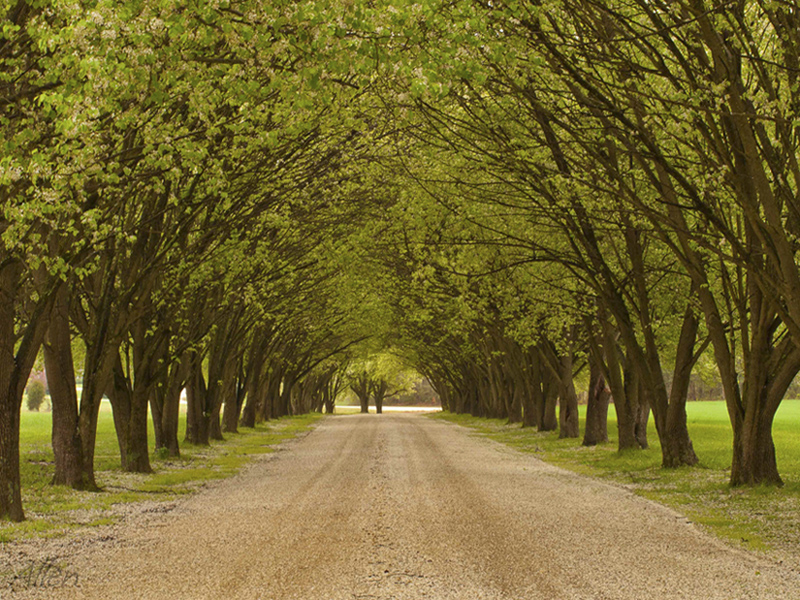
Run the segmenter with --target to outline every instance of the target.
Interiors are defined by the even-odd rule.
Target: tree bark
[[[535,427],[541,431],[541,428],[545,402],[542,387],[541,360],[539,351],[533,348],[529,353],[530,394],[525,398],[525,403],[523,409],[523,427]]]
[[[102,398],[113,368],[111,348],[102,346],[104,339],[87,344],[85,365],[79,412],[79,422],[83,461],[83,484],[85,489],[98,490],[94,472],[94,459],[97,425]]]
[[[244,375],[240,360],[235,360],[233,366],[227,374],[228,379],[226,379],[223,385],[224,404],[222,428],[223,433],[238,433],[238,428],[239,416],[241,411],[244,394],[242,392]]]
[[[265,374],[266,380],[263,392],[263,402],[259,405],[263,407],[265,421],[273,418],[277,418],[284,370],[282,366],[275,361]]]
[[[149,460],[149,449],[147,437],[147,408],[148,404],[146,391],[147,385],[142,381],[139,387],[132,386],[130,379],[124,369],[119,353],[113,371],[113,377],[107,393],[112,403],[113,415],[120,453],[122,470],[128,472],[148,473],[152,472]]]
[[[642,448],[637,437],[636,424],[639,411],[639,385],[637,373],[631,367],[627,359],[622,366],[619,347],[616,338],[616,329],[606,316],[601,306],[599,312],[599,319],[602,329],[602,354],[606,367],[607,381],[611,390],[611,394],[617,419],[618,441],[618,451]]]
[[[246,394],[241,416],[240,425],[243,427],[255,427],[261,387],[265,384],[262,375],[265,370],[265,351],[263,342],[260,338],[251,342],[246,368],[247,373]]]
[[[782,486],[783,482],[779,474],[772,432],[772,427],[774,416],[767,411],[758,411],[752,410],[739,427],[734,430],[734,448],[730,481],[732,486],[767,484]]]
[[[22,505],[19,452],[22,393],[19,380],[21,375],[15,360],[15,339],[16,303],[22,268],[20,264],[12,262],[0,268],[0,394],[0,458],[0,519],[9,519],[13,521],[22,521],[25,517]]]
[[[694,347],[699,324],[691,306],[687,306],[676,352],[675,364],[668,408],[666,418],[664,435],[660,436],[662,449],[662,466],[669,468],[697,464],[699,460],[694,451],[688,431],[686,411],[686,404],[692,368],[695,362]]]
[[[650,407],[640,378],[639,383],[635,396],[636,398],[635,410],[634,433],[638,444],[641,449],[646,449],[649,447],[647,435],[647,429],[650,413]]]
[[[170,457],[180,457],[180,452],[178,435],[180,416],[180,405],[181,395],[188,372],[188,359],[185,355],[180,361],[171,366],[164,396],[162,419],[162,447],[166,448]]]
[[[590,354],[590,377],[587,398],[587,406],[584,436],[582,446],[592,446],[602,443],[608,442],[607,417],[610,394],[606,387],[606,383],[602,373],[602,369],[595,359]]]
[[[46,319],[51,309],[52,295],[49,291],[42,292],[31,313],[27,314],[19,337],[15,335],[21,280],[24,269],[21,263],[10,258],[0,265],[0,519],[24,520],[24,511],[22,506],[19,452],[21,407],[24,390],[46,331]]]
[[[45,366],[52,407],[52,430],[51,439],[54,456],[55,469],[52,484],[57,485],[64,485],[77,489],[83,489],[83,459],[78,414],[78,400],[71,344],[72,338],[70,329],[69,312],[70,308],[69,289],[64,283],[56,293],[43,346]]]
[[[360,404],[360,411],[363,415],[369,413],[370,381],[369,376],[365,373],[356,376],[355,380],[351,384],[351,389],[356,395]]]
[[[190,366],[186,389],[187,395],[187,423],[185,441],[195,445],[210,446],[209,431],[209,413],[205,403],[207,398],[205,382],[202,371],[202,359],[198,353],[193,352],[190,359]]]
[[[542,400],[540,408],[539,427],[539,431],[555,431],[558,427],[558,420],[556,411],[558,396],[558,382],[546,364],[547,359],[544,354],[544,350],[540,345],[540,367],[539,372],[542,383]]]

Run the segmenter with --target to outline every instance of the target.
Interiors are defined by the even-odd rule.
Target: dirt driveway
[[[0,589],[0,598],[86,598],[176,600],[224,599],[281,600],[425,599],[596,600],[800,598],[800,572],[725,546],[701,532],[676,513],[617,488],[556,469],[450,424],[416,415],[388,414],[329,417],[314,431],[235,477],[218,483],[161,514],[156,510],[118,525],[89,544],[77,542],[66,548],[51,571],[65,577],[64,582],[13,593]]]

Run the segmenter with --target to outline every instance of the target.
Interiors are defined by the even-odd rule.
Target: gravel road
[[[672,511],[618,488],[554,468],[455,426],[416,415],[345,415],[326,419],[314,431],[232,478],[212,485],[187,500],[131,518],[88,543],[77,540],[63,546],[52,571],[75,578],[15,593],[0,591],[0,598],[182,599],[317,600],[397,600],[720,599],[800,599],[800,571],[722,545]]]

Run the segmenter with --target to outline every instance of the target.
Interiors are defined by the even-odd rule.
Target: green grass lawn
[[[780,472],[785,483],[784,487],[730,488],[728,484],[732,452],[732,434],[724,402],[690,402],[687,407],[689,430],[701,464],[696,468],[662,469],[660,447],[651,418],[648,434],[650,449],[618,453],[615,413],[612,406],[609,411],[609,444],[587,448],[580,446],[580,440],[559,440],[556,432],[543,433],[508,425],[502,420],[480,419],[465,415],[438,413],[432,416],[470,427],[490,438],[525,452],[532,452],[549,463],[628,487],[636,493],[672,507],[726,540],[753,550],[772,551],[776,557],[797,560],[800,556],[800,476],[800,400],[787,400],[782,403],[774,424],[774,436]],[[581,432],[583,428],[585,406],[581,407]]]
[[[206,481],[234,475],[255,456],[273,451],[276,444],[307,430],[323,416],[318,414],[289,417],[260,424],[254,429],[241,429],[240,434],[225,434],[225,441],[212,443],[209,448],[182,444],[180,459],[167,459],[153,455],[150,462],[155,473],[148,475],[121,472],[118,446],[110,408],[105,402],[101,409],[98,427],[95,462],[96,478],[102,492],[80,492],[61,486],[50,485],[54,470],[51,443],[51,414],[22,411],[20,458],[23,502],[27,520],[21,523],[0,522],[0,543],[32,536],[57,536],[79,526],[108,524],[118,518],[112,509],[115,504],[145,500],[166,501],[195,490]],[[150,422],[150,439],[152,444],[153,434]],[[179,439],[183,439],[184,430],[179,432]]]

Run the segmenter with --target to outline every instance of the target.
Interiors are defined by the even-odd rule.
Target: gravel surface
[[[727,546],[705,534],[671,510],[638,497],[623,489],[566,472],[449,424],[415,415],[347,415],[328,418],[313,432],[260,461],[236,477],[216,483],[183,502],[137,508],[121,525],[96,529],[80,538],[40,543],[35,553],[23,544],[4,549],[5,561],[18,571],[0,591],[0,599],[98,598],[119,599],[383,600],[576,599],[800,599],[800,571]]]

